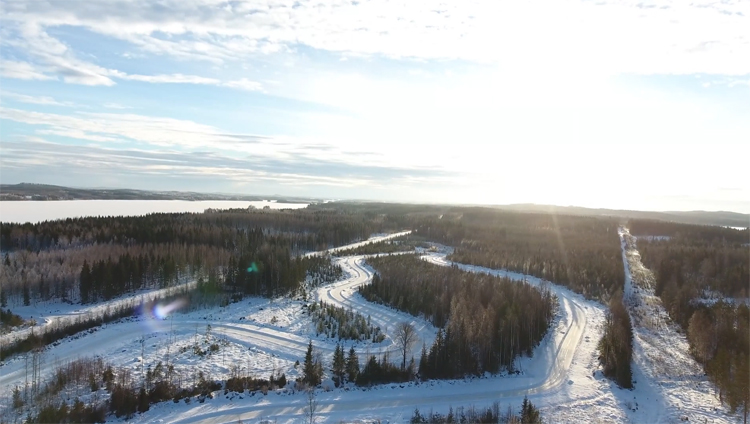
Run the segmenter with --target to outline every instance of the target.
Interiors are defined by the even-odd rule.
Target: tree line
[[[750,234],[749,230],[740,231],[728,228],[642,221],[635,220],[630,223],[631,233],[658,237],[639,237],[637,244],[644,266],[652,270],[656,279],[655,294],[661,298],[672,319],[685,329],[698,304],[695,300],[708,297],[715,297],[747,299],[750,295],[748,284],[750,280],[750,264],[747,259]]]
[[[459,407],[454,411],[453,407],[449,407],[449,411],[445,414],[431,411],[426,414],[422,414],[417,407],[410,420],[410,424],[475,424],[479,423],[494,424],[500,423],[505,424],[542,424],[543,422],[540,411],[526,396],[521,405],[521,410],[519,414],[514,413],[513,408],[509,405],[507,410],[503,413],[500,409],[500,404],[496,401],[491,406],[486,408],[466,407]]]
[[[412,255],[372,257],[367,261],[377,271],[371,284],[360,288],[360,293],[368,300],[389,305],[417,316],[425,317],[441,329],[429,350],[425,346],[419,372],[421,378],[455,378],[470,374],[480,374],[486,371],[497,372],[502,368],[512,369],[515,358],[523,353],[529,355],[545,334],[551,322],[556,301],[548,290],[540,291],[530,285],[484,274],[466,272],[454,267],[443,267],[426,262]]]
[[[687,337],[690,344],[692,354],[703,367],[715,387],[721,402],[727,405],[732,412],[739,412],[744,418],[746,423],[750,406],[750,308],[746,305],[734,305],[721,301],[711,305],[700,305],[690,318],[687,329]]]
[[[347,383],[353,383],[359,386],[369,386],[397,382],[413,381],[416,377],[415,365],[413,359],[408,367],[400,367],[392,363],[387,352],[378,357],[372,354],[367,357],[363,367],[360,363],[359,357],[353,345],[345,356],[343,345],[337,344],[332,359],[330,369],[331,377],[337,387]],[[297,381],[298,388],[315,387],[321,383],[325,369],[321,355],[314,347],[311,340],[302,365],[302,375]]]
[[[55,299],[90,302],[106,299],[138,289],[169,286],[180,278],[206,277],[210,271],[218,271],[223,289],[233,293],[273,296],[295,290],[308,273],[328,272],[318,259],[302,257],[302,252],[332,247],[363,239],[371,234],[396,229],[390,219],[343,213],[338,210],[289,210],[275,211],[250,209],[177,214],[154,214],[138,217],[109,217],[68,219],[31,224],[0,224],[0,248],[5,253],[0,266],[0,295],[3,305],[35,302]]]
[[[748,305],[748,282],[750,278],[750,265],[747,258],[750,231],[711,226],[701,226],[643,220],[634,220],[629,223],[631,233],[640,235],[637,242],[643,264],[655,273],[655,294],[659,296],[670,317],[686,333],[692,354],[701,365],[715,386],[720,400],[734,412],[741,412],[746,423],[750,405],[750,368],[750,309]]]
[[[214,380],[201,371],[195,372],[190,378],[178,380],[174,367],[160,362],[149,368],[144,378],[138,383],[129,369],[116,367],[100,358],[81,358],[61,365],[55,369],[51,378],[35,392],[31,393],[14,387],[12,409],[16,413],[24,409],[28,411],[24,422],[31,423],[101,423],[105,422],[108,414],[127,419],[135,414],[148,411],[151,405],[166,401],[190,403],[196,396],[201,403],[207,398],[213,397],[212,393],[223,388],[225,395],[229,392],[266,392],[286,386],[286,375],[273,373],[268,378],[252,377],[235,365],[230,371],[230,376],[226,381]],[[77,394],[71,403],[68,395],[62,393],[68,389]],[[81,398],[88,399],[85,403]]]
[[[36,303],[54,300],[73,301],[80,301],[80,292],[79,281],[84,262],[91,267],[97,262],[110,263],[108,267],[112,278],[121,278],[123,287],[108,288],[123,292],[129,290],[134,290],[166,287],[186,278],[191,278],[210,269],[215,269],[229,261],[230,252],[224,249],[202,245],[195,246],[173,244],[121,245],[110,243],[63,249],[55,249],[43,251],[33,251],[21,250],[6,252],[0,265],[0,301],[4,304]],[[119,269],[114,269],[112,265],[122,262]]]
[[[610,300],[605,318],[603,335],[597,346],[599,353],[599,361],[603,368],[603,374],[617,383],[622,388],[633,388],[632,373],[633,330],[629,314],[623,302],[621,294],[617,294]]]
[[[631,234],[635,236],[643,235],[650,236],[658,236],[675,237],[679,239],[691,240],[696,243],[700,242],[711,243],[739,243],[741,244],[750,242],[750,231],[746,228],[742,230],[717,226],[707,225],[699,225],[683,224],[674,222],[654,220],[636,219],[629,220],[629,229]]]
[[[495,269],[501,268],[538,277],[566,286],[590,299],[606,301],[624,286],[623,266],[617,230],[618,223],[616,219],[532,213],[519,213],[483,208],[455,208],[437,217],[425,217],[414,223],[414,234],[454,247],[455,251],[448,258],[457,262],[478,265]]]
[[[155,213],[144,216],[124,217],[89,217],[21,224],[3,223],[0,227],[0,247],[4,251],[23,249],[35,251],[53,248],[64,248],[113,242],[120,243],[155,244],[166,243],[203,244],[220,247],[230,246],[235,234],[258,228],[265,229],[268,234],[282,235],[290,239],[290,247],[297,252],[320,250],[367,238],[370,234],[395,230],[392,220],[342,212],[333,208],[321,210],[304,209],[294,210],[268,210],[246,209],[216,210],[205,213]]]

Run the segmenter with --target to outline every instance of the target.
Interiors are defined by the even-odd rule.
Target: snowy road
[[[570,367],[575,352],[583,337],[586,325],[584,306],[580,296],[561,286],[548,283],[544,285],[558,298],[560,322],[555,330],[555,343],[547,344],[535,350],[533,356],[539,363],[534,367],[547,365],[543,372],[537,375],[535,380],[524,388],[524,393],[532,394],[552,390],[566,381],[566,372]],[[495,270],[483,267],[454,263],[445,259],[445,255],[427,255],[422,258],[436,265],[447,266],[455,265],[464,271],[484,273],[501,277],[505,277],[517,281],[524,281],[537,287],[543,284],[539,278],[502,270]]]
[[[171,331],[178,335],[191,334],[210,322],[214,334],[244,346],[254,346],[273,356],[294,362],[304,357],[310,339],[305,335],[295,334],[271,325],[256,324],[246,321],[228,321],[212,320],[208,322],[197,317],[200,313],[176,314],[170,319]],[[46,364],[58,364],[77,359],[83,356],[98,356],[107,357],[115,363],[133,362],[133,355],[139,356],[141,352],[132,352],[132,342],[154,333],[153,322],[146,322],[142,319],[102,326],[89,333],[82,333],[77,339],[65,341],[58,346],[50,346],[44,354]],[[434,339],[437,330],[426,322],[383,306],[370,304],[356,294],[356,288],[372,279],[372,271],[360,265],[364,257],[335,259],[341,264],[347,278],[328,287],[327,294],[332,299],[320,298],[330,303],[355,309],[366,316],[370,315],[374,324],[385,332],[401,321],[411,321],[420,331],[420,335],[430,341]],[[157,290],[82,308],[72,305],[62,304],[64,312],[43,314],[50,320],[45,325],[58,321],[72,320],[80,316],[95,316],[109,308],[129,305],[135,307],[155,296],[171,295],[195,286],[195,281],[167,289]],[[7,388],[25,385],[27,372],[25,357],[20,355],[3,362],[0,368],[0,387]],[[367,240],[328,250],[327,252],[351,248],[408,234],[410,230],[387,235],[373,237]],[[1,336],[0,341],[3,345],[19,337],[25,337],[32,329],[24,329]],[[327,357],[335,350],[333,345],[316,343],[316,347]],[[388,337],[381,345],[389,351],[396,350]],[[167,333],[163,325],[158,336],[163,336]],[[10,393],[4,390],[1,397],[5,398]],[[361,301],[357,302],[351,300],[352,294]],[[42,313],[35,309],[34,314],[38,316]],[[375,355],[381,351],[372,351]]]
[[[346,278],[338,282],[322,287],[317,290],[316,300],[322,300],[327,303],[356,311],[365,316],[369,316],[373,325],[381,327],[391,347],[387,350],[392,353],[397,350],[390,338],[390,332],[399,322],[409,322],[414,326],[418,333],[420,339],[417,346],[424,342],[429,346],[435,338],[437,330],[432,324],[427,321],[385,306],[366,301],[358,292],[359,287],[371,282],[374,272],[370,267],[363,264],[367,256],[351,256],[336,259],[336,263],[341,266]]]
[[[408,415],[415,407],[484,404],[503,399],[518,405],[525,394],[548,407],[563,408],[571,402],[602,403],[603,394],[590,388],[598,382],[591,377],[593,340],[598,338],[597,329],[591,323],[601,319],[601,308],[566,289],[547,282],[547,286],[559,299],[558,318],[532,357],[519,359],[516,366],[524,372],[520,375],[491,377],[478,379],[384,386],[369,390],[336,390],[318,393],[319,416],[326,421],[337,422],[351,417],[400,420]],[[220,423],[252,420],[271,416],[279,422],[294,422],[304,414],[305,400],[303,395],[278,392],[270,396],[228,400],[223,397],[200,404],[183,405],[167,402],[154,406],[151,411],[133,418],[135,422],[197,422]],[[193,313],[174,315],[172,324],[176,334],[185,336],[210,322],[213,333],[245,347],[257,348],[276,358],[292,362],[304,357],[309,339],[308,335],[277,326],[216,317],[205,320]],[[341,281],[319,288],[315,293],[316,299],[351,309],[371,318],[373,324],[379,326],[387,335],[397,322],[408,321],[416,327],[423,342],[429,346],[438,330],[425,320],[365,300],[356,290],[371,281],[374,271],[364,264],[365,256],[353,256],[335,259],[342,268],[346,277]],[[133,357],[140,354],[133,349],[133,340],[144,337],[149,331],[141,320],[109,325],[93,333],[52,348],[47,353],[47,362],[62,362],[80,357],[95,355],[107,356],[117,363],[133,362]],[[24,361],[19,357],[6,363],[0,370],[0,385],[6,388],[24,382]],[[515,273],[459,264],[460,268],[472,272],[490,273],[535,285],[545,284],[537,278]],[[443,254],[429,254],[422,258],[443,267],[451,264]],[[377,354],[395,349],[389,338],[368,353]],[[334,348],[333,342],[315,344],[327,357]],[[166,343],[166,331],[152,335],[154,343]],[[361,362],[368,352],[359,352]],[[610,417],[621,416],[616,410]],[[413,354],[418,357],[419,344]]]
[[[317,397],[321,417],[334,421],[353,416],[367,416],[378,417],[384,408],[409,410],[426,405],[461,405],[493,401],[505,398],[518,398],[528,394],[537,397],[550,395],[571,384],[569,370],[577,349],[583,339],[586,328],[585,302],[580,296],[554,284],[548,284],[549,289],[558,297],[560,304],[559,319],[550,330],[545,340],[534,352],[533,357],[520,360],[518,365],[525,371],[521,377],[494,377],[472,381],[444,382],[436,384],[406,385],[396,388],[384,388],[375,392],[358,390],[344,394],[340,391],[320,392]],[[263,404],[234,402],[207,403],[187,410],[183,408],[167,412],[147,415],[149,420],[157,419],[164,422],[216,423],[272,417],[280,422],[302,417],[306,406],[303,395],[273,397]],[[362,256],[341,258],[339,263],[347,275],[346,279],[318,290],[317,296],[324,301],[349,308],[370,316],[376,324],[391,327],[398,322],[408,318],[418,329],[421,337],[430,344],[435,334],[434,327],[422,320],[364,300],[357,292],[356,288],[371,281],[373,271],[364,265]],[[461,268],[471,272],[489,273],[536,285],[543,284],[538,278],[502,271],[458,264]],[[422,258],[438,265],[446,266],[452,264],[439,255],[429,255]]]

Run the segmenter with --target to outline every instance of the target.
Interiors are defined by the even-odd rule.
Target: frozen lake
[[[267,206],[272,209],[297,209],[307,207],[307,203],[277,203],[273,201],[194,201],[172,200],[70,200],[66,201],[8,201],[0,202],[0,222],[35,223],[44,221],[89,216],[138,216],[153,213],[201,212],[209,208],[219,209],[238,208],[246,208],[251,205],[259,209]]]

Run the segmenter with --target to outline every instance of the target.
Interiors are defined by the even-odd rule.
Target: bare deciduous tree
[[[318,405],[315,392],[314,387],[308,388],[306,396],[307,396],[305,412],[305,422],[311,424],[315,424],[317,420],[316,413]]]
[[[418,340],[418,336],[416,330],[413,325],[407,322],[399,322],[394,329],[394,341],[401,351],[402,355],[402,369],[405,369],[407,355],[413,346]]]

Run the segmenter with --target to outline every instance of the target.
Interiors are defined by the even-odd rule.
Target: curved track
[[[146,337],[154,330],[143,322],[136,320],[103,326],[90,333],[84,332],[74,340],[51,346],[44,352],[43,359],[46,370],[51,372],[50,364],[64,363],[85,356],[108,356],[115,362],[132,360],[133,355],[139,356],[141,352],[132,352],[132,342]],[[380,305],[371,304],[358,296],[361,302],[353,302],[349,299],[356,291],[356,287],[371,281],[372,271],[362,265],[363,257],[351,258],[335,258],[341,265],[347,278],[326,287],[329,298],[321,296],[325,289],[318,290],[320,299],[335,305],[354,309],[366,316],[370,315],[374,324],[381,327],[385,335],[398,321],[409,321],[422,330],[426,340],[433,340],[436,329],[423,321]],[[246,321],[210,321],[214,334],[219,334],[231,341],[248,346],[255,346],[276,357],[287,359],[292,362],[304,358],[309,342],[308,337],[270,326],[259,325]],[[28,371],[25,356],[19,355],[0,364],[0,387],[11,388],[17,385],[22,386],[26,383]],[[191,333],[199,326],[205,326],[208,321],[178,314],[173,317],[171,331],[178,333]],[[137,305],[146,297],[184,289],[188,284],[157,292],[95,305],[84,309],[92,314],[109,306],[130,303]],[[378,237],[321,252],[311,253],[318,254],[350,248],[397,237],[410,233],[406,231]],[[1,336],[0,343],[4,344],[31,331],[26,329]],[[396,351],[391,339],[387,338],[374,353]],[[334,346],[327,344],[316,344],[316,348],[327,355],[333,352]],[[10,390],[1,392],[0,398],[6,398],[11,394]],[[117,351],[116,357],[112,358],[113,349]],[[164,337],[166,330],[157,335]]]
[[[341,391],[321,392],[317,398],[321,417],[370,414],[374,416],[385,407],[416,407],[428,404],[459,404],[534,394],[538,395],[557,391],[566,381],[573,356],[583,337],[586,319],[582,298],[566,289],[549,283],[548,288],[558,297],[560,304],[559,319],[532,357],[524,360],[525,376],[509,378],[495,377],[478,380],[470,384],[457,383],[456,390],[430,390],[424,385],[409,385],[397,390],[380,390],[374,395],[359,391],[345,394]],[[367,316],[387,334],[397,322],[410,321],[417,329],[422,340],[429,345],[434,338],[436,329],[426,321],[384,306],[367,302],[357,292],[357,288],[371,281],[374,271],[365,265],[363,255],[336,259],[347,278],[316,290],[317,299],[353,310]],[[172,406],[159,407],[135,418],[142,421],[219,423],[263,417],[277,417],[281,422],[302,416],[306,405],[303,395],[287,395],[270,398],[265,402],[224,403],[210,402],[187,409],[183,408],[172,410]],[[244,322],[212,321],[213,333],[220,333],[229,339],[246,345],[262,347],[265,351],[292,361],[304,357],[309,338],[280,329]],[[140,322],[128,322],[109,326],[70,343],[66,343],[48,350],[49,360],[60,361],[72,360],[82,355],[104,355],[115,346],[127,344],[143,336],[144,328]],[[7,363],[0,368],[0,387],[11,387],[19,381],[23,384],[24,362],[20,357]],[[535,284],[542,284],[539,279],[515,273],[456,264],[467,271],[489,273]],[[173,322],[175,332],[193,331],[197,325],[206,325],[206,320],[177,319]],[[445,266],[453,264],[440,255],[429,255],[422,258],[435,264]],[[396,349],[388,338],[380,346],[389,351]],[[332,351],[332,346],[320,346],[324,352]]]
[[[373,270],[364,264],[366,256],[351,256],[336,259],[337,263],[341,266],[347,276],[344,280],[319,288],[316,293],[317,299],[341,307],[353,310],[365,316],[369,316],[373,325],[380,327],[386,335],[389,352],[397,350],[390,338],[390,332],[399,322],[409,322],[415,327],[421,341],[429,344],[433,341],[438,330],[427,321],[389,307],[366,301],[358,292],[358,288],[370,282],[374,274]]]
[[[538,347],[526,365],[526,375],[518,378],[493,377],[462,385],[455,392],[442,390],[433,391],[417,386],[408,386],[395,390],[380,390],[375,395],[357,391],[348,396],[339,391],[318,394],[317,400],[321,417],[346,415],[359,416],[369,413],[374,416],[383,408],[413,408],[429,404],[456,405],[482,401],[492,401],[507,397],[517,397],[529,394],[539,395],[558,391],[566,382],[573,356],[582,339],[586,324],[585,312],[581,297],[559,286],[549,284],[549,289],[558,297],[560,304],[560,319],[547,336],[553,340]],[[273,417],[282,422],[303,416],[306,408],[304,395],[278,397],[263,405],[245,405],[239,404],[216,406],[207,405],[179,414],[170,413],[157,416],[167,422],[219,423],[265,417]],[[356,293],[356,288],[370,281],[374,272],[363,265],[363,256],[342,258],[340,264],[348,276],[345,280],[319,289],[318,296],[326,301],[357,310],[361,313],[370,314],[374,321],[390,326],[401,320],[400,313],[385,307],[367,302]],[[542,284],[539,279],[515,273],[457,264],[461,268],[471,272],[484,272],[534,284]],[[446,266],[453,264],[437,254],[422,258],[438,265]],[[423,323],[419,330],[422,337],[434,333],[424,321],[410,318]],[[158,418],[150,414],[149,419]]]

